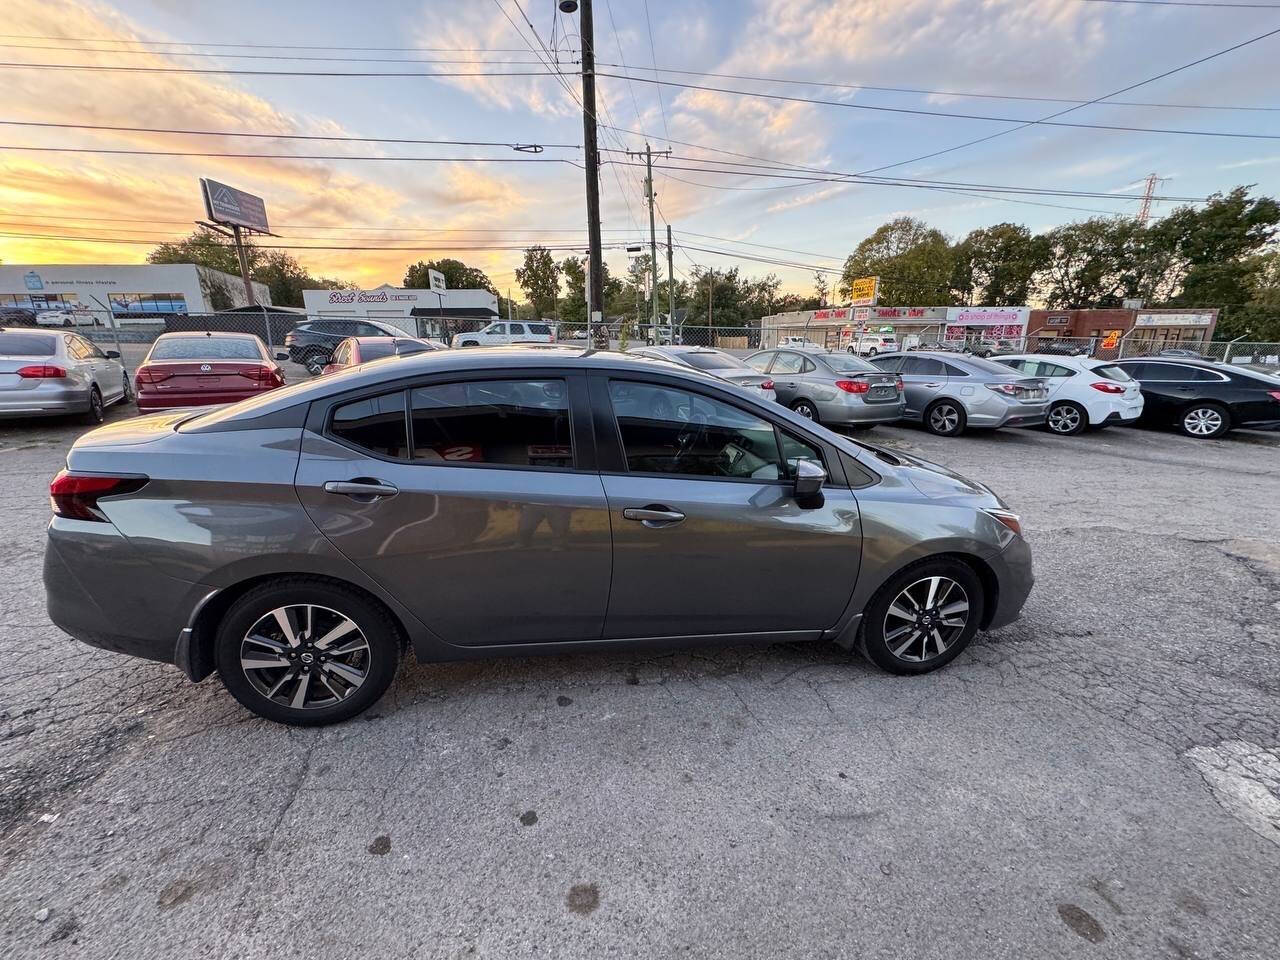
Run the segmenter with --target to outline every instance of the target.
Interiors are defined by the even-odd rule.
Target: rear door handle
[[[665,507],[651,506],[643,508],[624,508],[623,514],[624,519],[640,522],[649,527],[657,527],[677,524],[685,519],[685,514],[677,510],[672,510]]]
[[[398,488],[394,485],[375,480],[365,481],[354,480],[350,481],[329,481],[324,484],[324,491],[331,494],[350,496],[355,499],[364,499],[371,501],[386,497],[394,497],[398,492]]]
[[[940,388],[942,385],[942,383],[925,383],[921,385],[927,388]]]

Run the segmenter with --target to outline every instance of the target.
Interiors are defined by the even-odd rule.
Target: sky
[[[787,292],[810,293],[814,266],[836,269],[860,240],[893,216],[915,215],[956,239],[977,228],[1011,220],[1038,231],[1104,211],[1133,217],[1148,173],[1160,175],[1157,196],[1199,198],[1246,183],[1274,196],[1280,189],[1280,33],[1115,97],[1129,104],[1091,103],[1060,118],[1061,122],[1187,131],[1176,134],[1019,124],[1111,93],[1280,28],[1280,0],[1274,10],[1061,0],[594,0],[600,95],[602,234],[611,270],[625,270],[627,245],[649,240],[641,169],[625,150],[671,149],[673,157],[655,161],[658,232],[673,228],[677,277],[700,265],[779,275]],[[370,286],[401,282],[408,263],[450,255],[485,270],[504,294],[529,242],[554,246],[557,257],[583,252],[586,240],[577,18],[556,13],[554,0],[365,2],[221,0],[214,5],[165,0],[6,0],[0,63],[0,261],[7,263],[139,263],[156,240],[183,237],[203,214],[197,179],[205,175],[263,196],[277,239],[312,272]],[[888,166],[881,176],[1096,193],[1101,197],[1020,196],[829,180]],[[216,136],[35,126],[26,123],[214,131]],[[402,76],[271,76],[245,71],[378,72]],[[494,146],[387,143],[388,138],[487,142]],[[280,135],[375,138],[378,142],[279,139]],[[143,155],[119,151],[242,154],[234,157]],[[146,69],[80,71],[54,64]],[[543,144],[540,154],[514,150],[513,144]],[[654,79],[744,93],[654,84]],[[1156,201],[1154,217],[1173,209],[1174,201]]]

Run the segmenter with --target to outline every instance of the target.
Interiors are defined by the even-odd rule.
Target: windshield
[[[849,354],[833,354],[823,358],[832,369],[838,372],[880,372],[878,367],[855,355]]]
[[[48,357],[53,356],[55,352],[56,342],[53,336],[27,333],[5,331],[0,333],[0,355],[15,357]]]
[[[235,338],[192,336],[158,340],[154,345],[149,357],[149,361],[174,360],[262,360],[263,356],[256,340],[248,338]]]
[[[692,351],[679,355],[685,362],[699,370],[737,369],[745,368],[746,364],[734,356],[720,351],[708,350],[704,351]]]

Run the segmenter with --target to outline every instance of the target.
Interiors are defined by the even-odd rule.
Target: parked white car
[[[1089,426],[1099,427],[1114,423],[1131,423],[1139,418],[1143,410],[1144,400],[1139,383],[1112,362],[1083,356],[1021,354],[995,357],[995,362],[1008,366],[1027,376],[1044,378],[1049,390],[1049,404],[1046,425],[1050,431],[1064,436],[1077,434]]]
[[[455,348],[505,345],[516,343],[550,343],[555,341],[555,333],[552,324],[539,321],[496,321],[478,331],[458,334],[453,337],[451,345]]]
[[[899,350],[898,342],[894,334],[867,333],[855,338],[847,347],[847,352],[869,357],[884,353],[895,352]]]
[[[93,318],[92,314],[82,311],[58,309],[40,311],[36,315],[36,321],[39,326],[51,326],[64,327],[85,325],[89,326],[93,325]]]

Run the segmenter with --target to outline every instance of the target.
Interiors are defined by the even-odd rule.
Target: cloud
[[[1222,170],[1236,169],[1260,166],[1274,165],[1280,163],[1280,155],[1275,156],[1255,158],[1218,165],[1217,169]]]

